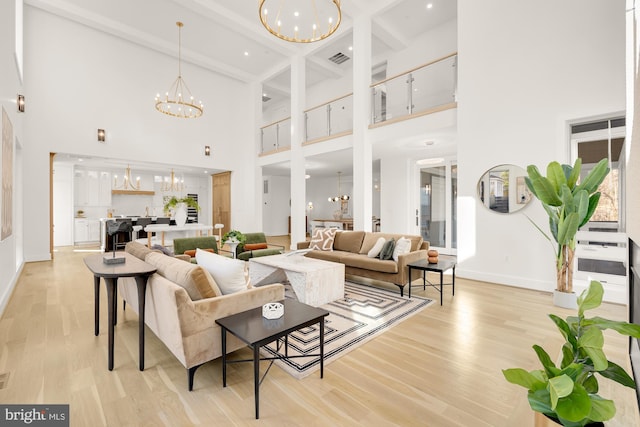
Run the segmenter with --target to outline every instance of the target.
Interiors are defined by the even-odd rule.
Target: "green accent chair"
[[[176,255],[181,255],[188,251],[198,249],[213,249],[214,253],[231,258],[232,253],[218,248],[217,241],[214,236],[202,236],[200,237],[195,237],[179,238],[173,239],[173,250]],[[195,257],[191,257],[190,262],[196,263]]]
[[[265,234],[261,232],[255,233],[244,233],[246,240],[245,242],[238,245],[236,249],[236,258],[247,262],[250,258],[265,256],[275,255],[284,253],[284,246],[272,244],[268,244]],[[258,244],[263,243],[269,246],[265,249],[257,249],[249,250],[245,249],[245,245],[250,244]]]

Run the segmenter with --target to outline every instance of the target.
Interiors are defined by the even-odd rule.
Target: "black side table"
[[[99,335],[99,289],[100,277],[104,279],[107,292],[108,316],[108,369],[113,371],[114,357],[114,330],[116,310],[116,297],[117,279],[121,277],[133,277],[136,282],[138,294],[139,322],[139,370],[144,371],[144,340],[145,300],[147,281],[148,277],[156,272],[155,267],[127,253],[119,253],[118,256],[127,258],[124,264],[103,264],[103,257],[109,255],[101,253],[87,256],[83,260],[94,276],[95,319],[94,323],[95,335]]]
[[[262,317],[262,306],[246,311],[216,320],[217,324],[221,325],[223,384],[226,388],[226,369],[228,363],[253,362],[254,374],[255,418],[259,420],[259,386],[269,370],[268,368],[261,380],[259,374],[260,360],[284,359],[298,357],[318,356],[320,363],[320,377],[323,378],[324,356],[324,321],[329,312],[323,309],[310,306],[291,299],[281,301],[284,305],[284,315],[277,319],[270,320]],[[288,341],[287,334],[314,324],[318,324],[319,330],[319,354],[307,355],[289,356],[287,350]],[[227,332],[231,333],[252,348],[254,358],[250,359],[228,361],[226,353],[226,344]],[[259,352],[260,347],[284,337],[284,344],[285,356],[260,358]]]
[[[456,261],[453,259],[443,259],[435,264],[430,264],[425,258],[408,264],[409,298],[411,297],[411,271],[414,269],[422,271],[423,281],[423,291],[427,285],[431,286],[440,292],[440,306],[443,302],[442,292],[443,293],[443,285],[452,285],[452,295],[455,295],[455,273]],[[426,271],[439,272],[440,276],[440,284],[439,288],[435,285],[426,280]],[[443,284],[443,273],[450,269],[453,271],[452,280],[452,284]]]

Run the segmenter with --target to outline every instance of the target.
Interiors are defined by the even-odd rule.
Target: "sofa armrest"
[[[427,259],[427,250],[420,250],[412,252],[398,256],[398,273],[400,277],[401,284],[405,284],[407,281],[407,266],[409,263],[423,259]]]
[[[298,242],[297,244],[297,248],[298,250],[303,249],[308,249],[310,245],[310,241],[304,241],[302,242]]]
[[[224,317],[264,305],[269,302],[284,300],[284,286],[280,284],[270,284],[235,293],[196,301],[192,301],[185,292],[176,292],[176,297],[180,320],[182,337],[186,337],[215,326],[215,320]]]
[[[430,245],[430,242],[428,241],[423,241],[421,245],[420,250],[428,250]]]

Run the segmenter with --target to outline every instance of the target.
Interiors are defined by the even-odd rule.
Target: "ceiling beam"
[[[107,18],[84,9],[62,0],[25,0],[26,4],[75,22],[82,24],[99,31],[121,38],[125,40],[173,57],[178,57],[178,43],[170,43],[135,28]],[[205,56],[183,48],[182,53],[182,60],[205,69],[245,83],[255,81],[254,76],[242,70],[219,61],[213,60]]]

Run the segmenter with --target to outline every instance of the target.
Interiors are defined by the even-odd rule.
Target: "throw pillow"
[[[391,260],[393,255],[393,253],[395,246],[395,239],[391,238],[385,242],[380,252],[379,257],[382,260]]]
[[[223,295],[234,293],[247,289],[247,283],[245,278],[244,263],[243,261],[222,256],[199,249],[196,249],[196,260],[198,265],[206,269],[211,275],[220,289]]]
[[[158,244],[154,244],[151,248],[153,250],[157,250],[168,256],[174,256],[174,253],[169,249],[163,246]]]
[[[329,251],[333,251],[333,243],[335,238],[336,230],[335,228],[324,228],[326,229],[317,228],[314,232],[313,236],[310,242],[309,249],[314,250]]]
[[[377,258],[381,251],[385,243],[385,239],[381,236],[376,242],[372,248],[367,254],[368,257],[373,258]]]
[[[267,249],[268,248],[268,244],[266,243],[248,243],[244,245],[244,250],[247,251],[263,249]]]
[[[196,249],[192,249],[194,250],[188,250],[184,251],[185,256],[186,255],[188,255],[191,257],[195,257],[196,251]],[[212,253],[216,253],[215,252],[212,248],[203,248],[202,250]]]
[[[397,262],[398,260],[399,255],[402,255],[410,252],[411,244],[411,240],[407,238],[403,237],[402,237],[396,242],[395,247],[392,256],[393,260]]]

